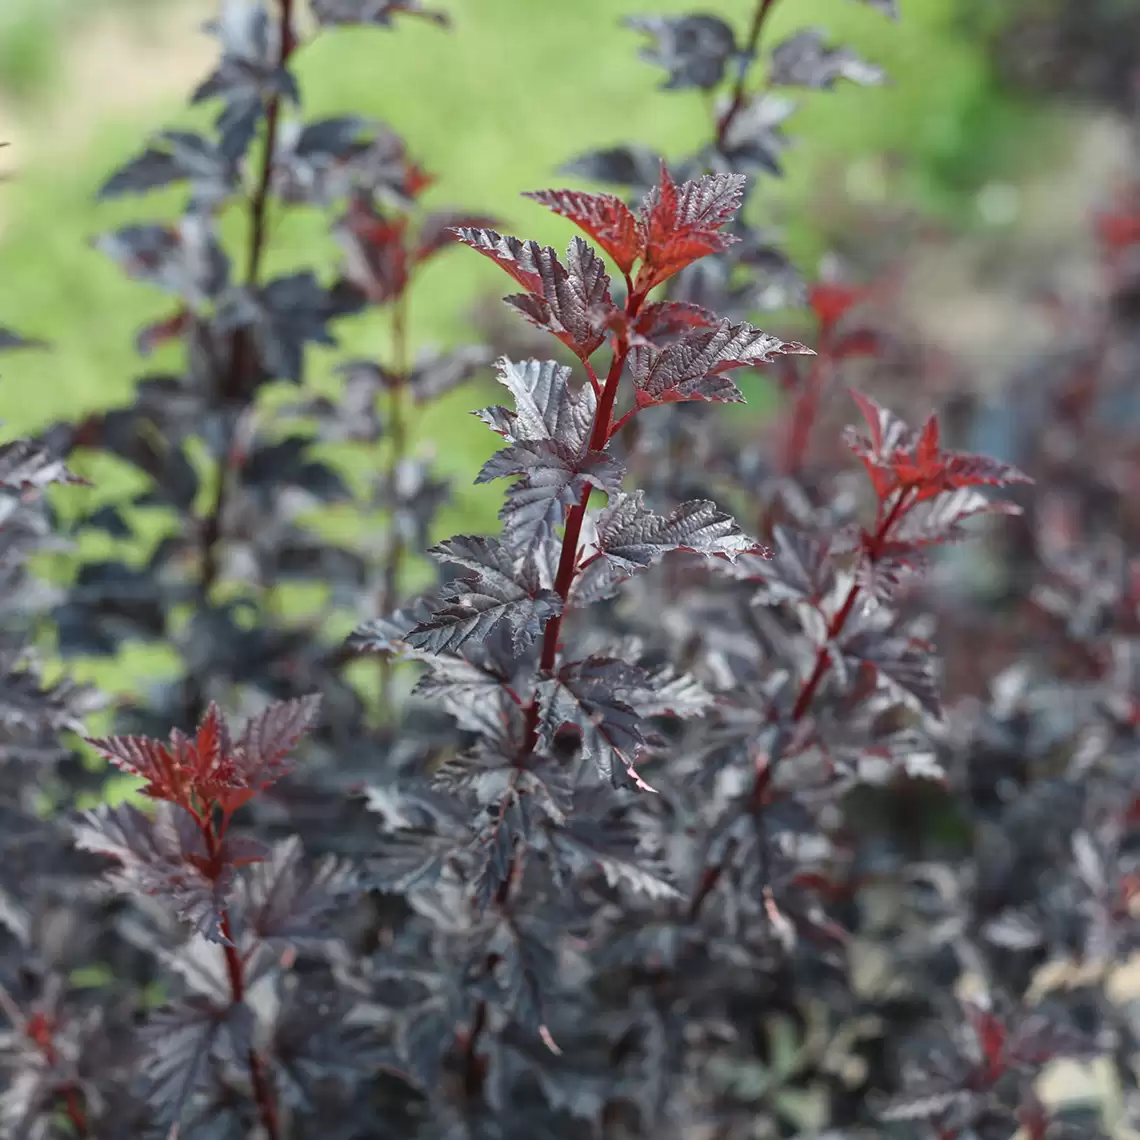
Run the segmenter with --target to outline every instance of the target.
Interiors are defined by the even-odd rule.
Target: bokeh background
[[[799,0],[777,7],[766,34],[773,42],[792,29],[818,23],[892,76],[888,86],[800,94],[784,179],[768,179],[755,202],[807,278],[819,275],[824,254],[839,251],[859,275],[902,274],[890,320],[1000,410],[1007,381],[1053,334],[1041,296],[1058,282],[1081,282],[1093,273],[1089,218],[1134,162],[1130,142],[1135,57],[1140,56],[1140,4],[1125,0],[902,0],[899,24],[852,0]],[[97,204],[95,190],[152,132],[172,125],[204,123],[213,110],[187,110],[184,100],[214,60],[215,45],[201,30],[217,0],[3,0],[0,6],[0,184],[0,322],[51,344],[51,352],[8,354],[0,378],[0,432],[21,433],[123,401],[137,377],[176,365],[176,347],[140,363],[133,345],[139,327],[167,312],[162,294],[127,279],[90,244],[94,235],[126,223],[175,216],[181,191]],[[564,183],[558,167],[584,151],[636,138],[668,156],[687,153],[707,134],[711,111],[698,92],[661,93],[661,73],[638,60],[639,36],[619,25],[622,15],[693,10],[692,0],[452,0],[450,34],[421,21],[403,20],[397,33],[351,29],[325,35],[302,53],[297,68],[308,115],[358,112],[390,122],[437,181],[424,204],[453,204],[501,217],[504,229],[562,246],[566,224],[518,196],[522,190]],[[435,260],[418,279],[409,309],[412,344],[449,346],[485,333],[503,286],[499,272],[484,260],[454,250]],[[467,388],[417,416],[418,446],[432,449],[460,492],[439,526],[468,531],[494,529],[497,491],[469,483],[493,442],[466,410],[487,402]],[[317,211],[293,211],[272,222],[270,273],[301,263],[331,270],[341,256]],[[383,355],[388,343],[386,320],[346,321],[337,350],[316,350],[310,364],[318,375],[349,355]],[[74,672],[122,694],[160,667],[151,649],[118,663],[75,663]],[[708,0],[704,7],[744,27],[753,0]],[[793,336],[805,326],[795,314],[771,314],[770,331]],[[778,395],[753,387],[750,416],[769,415]],[[107,497],[116,494],[116,472],[81,469]]]

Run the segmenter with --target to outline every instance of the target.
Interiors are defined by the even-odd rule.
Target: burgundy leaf
[[[797,343],[786,343],[747,324],[721,320],[715,328],[694,330],[662,349],[647,345],[636,345],[630,353],[630,368],[634,379],[638,406],[692,400],[704,400],[720,402],[743,402],[744,398],[734,383],[723,374],[729,370],[772,362],[774,354],[812,354],[810,350]]]
[[[630,273],[634,263],[642,253],[641,238],[635,215],[620,198],[612,194],[593,194],[565,189],[527,192],[524,195],[572,221],[595,241],[613,260],[623,274]]]
[[[706,175],[677,187],[663,163],[660,185],[649,192],[643,203],[638,218],[644,260],[635,282],[635,290],[642,296],[699,258],[724,250],[737,239],[721,231],[737,212],[743,197],[745,176],[736,174]]]

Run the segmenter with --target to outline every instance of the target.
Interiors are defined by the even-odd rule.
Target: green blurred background
[[[206,123],[211,111],[187,111],[185,97],[215,61],[215,43],[199,30],[217,8],[213,0],[4,0],[0,5],[0,138],[11,144],[0,153],[0,324],[51,342],[51,352],[6,354],[0,365],[0,430],[10,435],[125,400],[137,375],[177,369],[176,347],[143,362],[133,354],[138,327],[170,311],[167,297],[126,279],[89,244],[93,235],[129,222],[176,216],[181,191],[96,205],[93,194],[109,173],[140,150],[148,133],[176,124]],[[682,155],[707,135],[711,109],[698,93],[658,91],[662,73],[638,60],[639,36],[618,26],[622,15],[710,10],[745,28],[755,0],[443,0],[455,20],[450,33],[415,19],[397,20],[396,30],[346,29],[328,33],[302,51],[296,64],[308,116],[356,112],[386,120],[407,139],[412,152],[438,178],[426,205],[457,205],[499,216],[510,231],[563,246],[570,235],[567,224],[517,196],[523,190],[563,183],[556,168],[585,150],[637,139],[668,155]],[[1059,187],[1038,210],[1038,229],[1080,228],[1080,204],[1068,200],[1056,173],[1072,163],[1073,145],[1092,112],[1036,101],[1004,90],[972,0],[901,0],[903,19],[897,24],[853,0],[798,0],[778,6],[766,32],[769,44],[794,28],[818,24],[888,71],[893,81],[884,88],[799,93],[786,179],[768,181],[757,202],[806,273],[862,211],[889,207],[935,224],[962,247],[1008,240],[998,232],[1035,224],[1018,187]],[[458,249],[438,258],[419,279],[410,303],[411,344],[448,346],[472,338],[478,302],[504,291],[499,272],[483,260]],[[486,401],[470,390],[457,393],[415,420],[420,445],[432,447],[461,492],[441,526],[493,529],[497,490],[464,491],[493,442],[466,411]],[[273,217],[268,272],[303,264],[330,271],[340,257],[321,214],[306,209]],[[309,357],[318,386],[342,356],[385,353],[388,321],[374,315],[342,324],[342,345]],[[155,669],[149,650],[117,675],[102,667],[79,671],[121,691]],[[968,307],[975,282],[966,272],[948,300],[938,293],[931,308]],[[81,471],[99,484],[93,495],[116,495],[123,475],[98,466]],[[771,393],[760,392],[754,402],[771,407]]]

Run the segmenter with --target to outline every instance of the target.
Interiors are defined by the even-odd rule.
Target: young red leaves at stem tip
[[[1033,482],[1030,478],[1013,466],[992,458],[941,449],[939,424],[933,414],[917,434],[894,414],[860,392],[852,390],[851,394],[867,424],[868,436],[849,428],[845,434],[846,443],[863,463],[881,502],[897,493],[906,495],[911,506],[959,489],[982,486],[1002,487]]]
[[[319,709],[320,697],[315,695],[272,704],[248,721],[236,743],[223,715],[215,703],[210,703],[192,739],[176,728],[167,743],[139,735],[86,739],[98,753],[122,771],[145,781],[140,794],[181,806],[195,815],[206,816],[217,806],[228,816],[287,772],[287,755],[311,728]]]
[[[639,302],[657,286],[700,258],[722,251],[738,239],[722,231],[740,207],[746,179],[743,175],[727,174],[706,175],[677,186],[663,162],[658,186],[647,194],[637,215],[613,194],[594,194],[564,189],[529,192],[525,195],[575,223],[608,254],[631,285]],[[457,238],[495,261],[536,298],[546,302],[566,324],[557,307],[565,305],[554,285],[566,286],[560,276],[567,273],[552,250],[486,229],[458,228]],[[568,274],[576,294],[576,304],[590,299],[595,320],[611,315],[615,308],[607,293],[594,292],[591,262],[587,269],[571,267]],[[576,351],[587,356],[601,341],[585,352],[585,341],[568,341],[565,329],[545,324]],[[535,324],[534,300],[523,306],[512,300]],[[631,277],[636,263],[642,262],[635,278]]]

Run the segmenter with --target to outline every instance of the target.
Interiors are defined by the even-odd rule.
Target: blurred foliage
[[[484,0],[456,7],[452,34],[408,20],[398,34],[351,30],[325,36],[301,53],[297,67],[309,117],[355,111],[389,121],[438,181],[424,199],[428,209],[447,202],[497,215],[505,228],[562,247],[570,237],[568,224],[517,196],[521,190],[561,184],[558,167],[581,152],[636,136],[669,156],[686,152],[707,134],[710,109],[698,93],[663,102],[654,90],[661,73],[636,61],[636,34],[619,26],[622,15],[687,10],[691,0],[576,0],[570,6],[522,0]],[[135,114],[99,114],[99,91],[72,89],[70,55],[84,51],[83,29],[90,20],[158,21],[171,0],[142,9],[136,0],[30,0],[6,0],[0,20],[0,84],[21,94],[16,175],[0,187],[0,310],[6,323],[51,342],[53,351],[10,356],[0,377],[0,418],[13,433],[125,400],[139,372],[162,372],[177,363],[162,350],[141,367],[132,343],[137,329],[168,311],[167,298],[129,280],[90,247],[91,236],[127,222],[176,216],[177,193],[96,205],[94,193],[110,171],[139,150],[148,131],[206,120],[181,108],[187,91],[172,88],[164,105],[139,105]],[[774,39],[816,23],[892,74],[890,87],[803,93],[790,133],[805,140],[787,158],[788,177],[767,183],[756,197],[766,223],[784,227],[786,247],[807,273],[835,237],[827,231],[825,193],[848,192],[873,205],[895,204],[961,225],[971,223],[974,191],[988,178],[1012,175],[1024,161],[1047,162],[1050,120],[1021,99],[999,93],[991,60],[963,16],[963,0],[903,0],[903,20],[895,26],[851,0],[801,0],[777,8],[768,33]],[[455,501],[439,520],[441,532],[495,530],[496,495],[470,485],[470,474],[494,448],[488,433],[463,412],[487,402],[481,394],[463,390],[431,407],[413,425],[418,444],[438,451],[441,471],[457,478]],[[460,250],[426,267],[411,296],[409,332],[412,343],[448,346],[466,338],[478,301],[503,292],[494,267]],[[298,210],[273,218],[267,272],[276,274],[302,262],[331,271],[339,258],[321,216]],[[373,317],[341,323],[339,349],[317,349],[312,359],[318,387],[344,355],[383,356],[389,350],[389,328]],[[93,460],[80,472],[95,482],[94,496],[118,494],[122,475]],[[53,142],[53,125],[70,117],[90,121],[79,143]],[[744,28],[754,0],[715,0],[715,10]],[[123,688],[157,668],[150,651],[122,665]],[[132,53],[123,67],[163,69],[173,61]],[[228,244],[242,242],[244,219],[232,216],[222,226]],[[752,406],[771,406],[771,394],[752,384]],[[119,687],[102,667],[90,674],[110,689]],[[487,60],[502,60],[488,82]]]

